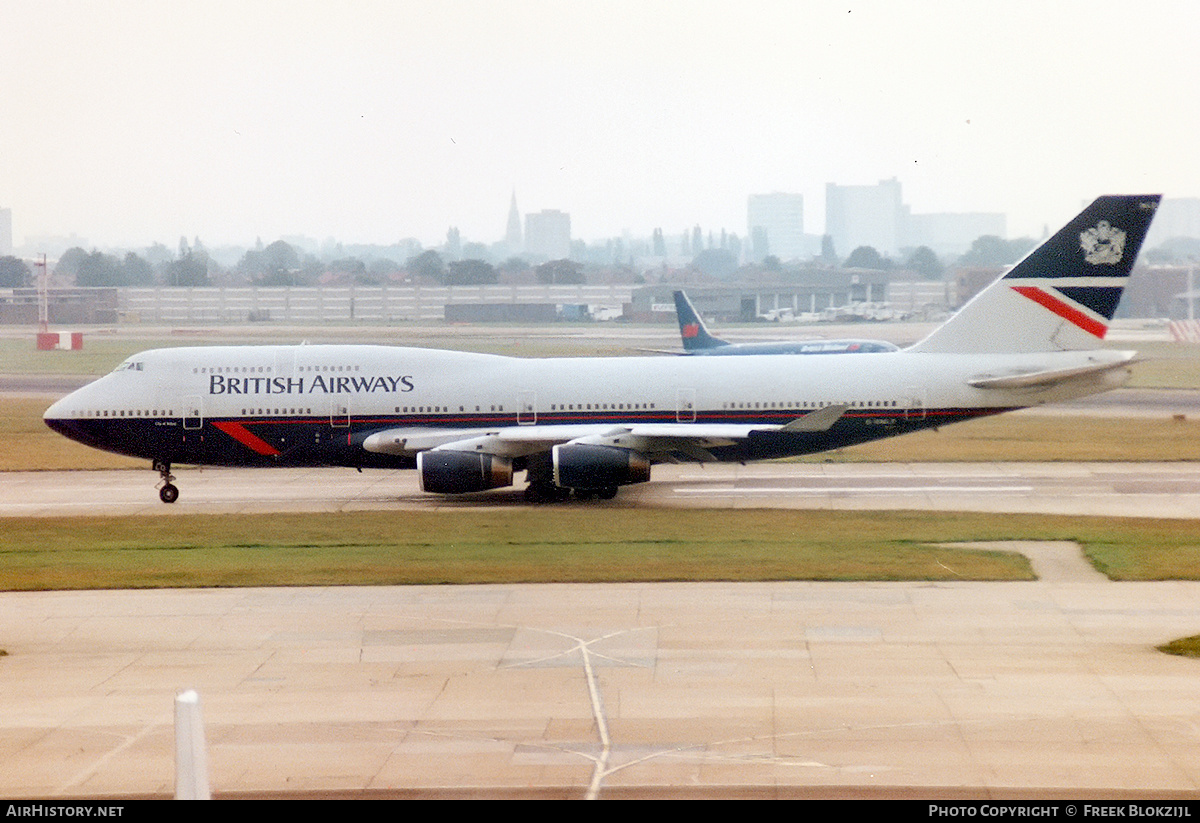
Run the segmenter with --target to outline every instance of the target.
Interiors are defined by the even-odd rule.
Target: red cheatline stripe
[[[247,430],[242,424],[228,421],[214,422],[215,427],[260,455],[266,455],[273,456],[281,453],[270,444]]]
[[[1012,286],[1014,290],[1089,333],[1101,339],[1105,336],[1107,329],[1106,324],[1097,321],[1039,288],[1031,286]]]

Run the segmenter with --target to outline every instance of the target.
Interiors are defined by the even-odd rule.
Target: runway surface
[[[1200,516],[1200,465],[1185,463],[962,463],[925,464],[768,463],[745,465],[656,465],[653,482],[623,488],[615,501],[557,504],[608,508],[617,511],[624,507],[711,508],[900,509],[1046,513],[1191,518]],[[0,517],[118,514],[168,516],[191,513],[445,509],[525,506],[521,486],[472,495],[449,497],[421,494],[413,471],[355,471],[351,469],[183,469],[176,471],[181,497],[173,506],[160,503],[155,488],[158,476],[151,471],[32,472],[0,473]]]

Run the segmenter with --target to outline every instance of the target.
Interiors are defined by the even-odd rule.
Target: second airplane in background
[[[832,340],[814,339],[794,341],[763,342],[733,344],[711,335],[685,293],[677,290],[674,297],[684,354],[702,356],[795,354],[831,354],[895,352],[899,350],[898,346],[885,341],[858,339],[840,339]]]

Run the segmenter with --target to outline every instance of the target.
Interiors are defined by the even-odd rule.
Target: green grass
[[[1187,657],[1200,658],[1200,634],[1188,637],[1180,638],[1156,647],[1159,651],[1170,654]]]
[[[1109,348],[1136,350],[1142,360],[1133,367],[1132,377],[1127,385],[1134,388],[1194,389],[1200,388],[1200,346],[1170,342],[1140,342],[1136,344],[1109,344]]]
[[[1195,521],[1159,521],[1153,532],[1142,535],[1118,534],[1097,535],[1083,545],[1085,554],[1097,569],[1114,580],[1136,581],[1183,580],[1200,580],[1200,525]]]
[[[550,507],[497,512],[362,512],[346,514],[187,515],[165,517],[7,518],[0,542],[0,590],[298,585],[369,585],[558,582],[750,580],[1027,580],[1033,577],[1026,558],[1017,554],[949,548],[943,543],[1014,540],[1072,540],[1081,543],[1099,568],[1117,579],[1200,579],[1200,524],[1195,521],[920,512],[690,511],[623,510],[617,518],[609,510]]]
[[[927,515],[816,515],[805,513],[623,511],[619,518],[604,510],[566,510],[556,507],[508,512],[428,512],[129,518],[71,518],[6,520],[0,544],[0,589],[24,589],[295,585],[819,579],[827,580],[1030,579],[1028,561],[1016,555],[927,546],[941,531]]]
[[[36,349],[34,337],[31,332],[28,337],[0,337],[0,372],[8,374],[41,374],[97,376],[106,374],[130,356],[140,351],[165,345],[181,345],[179,340],[136,339],[85,333],[84,349],[78,351],[64,350],[40,351]]]

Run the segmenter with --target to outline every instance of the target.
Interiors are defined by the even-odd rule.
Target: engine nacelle
[[[513,481],[512,461],[508,458],[484,453],[433,450],[428,450],[417,454],[417,469],[421,491],[442,494],[459,494],[486,490],[511,485]]]
[[[645,455],[626,449],[601,445],[566,444],[552,447],[554,483],[559,487],[578,489],[601,489],[648,481],[650,477],[650,461]]]

